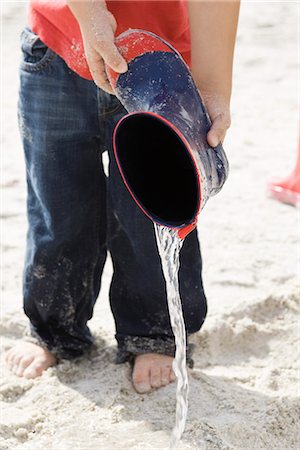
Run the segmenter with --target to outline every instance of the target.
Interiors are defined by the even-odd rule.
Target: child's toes
[[[23,377],[28,379],[32,379],[37,377],[35,369],[30,366],[29,367],[25,369],[23,373]]]
[[[38,366],[33,362],[24,370],[23,375],[25,378],[30,379],[35,378],[39,376],[39,373],[42,373],[42,370],[39,370]]]
[[[166,386],[167,385],[171,382],[171,376],[170,371],[171,371],[170,367],[162,367],[161,370],[161,377],[162,385]]]
[[[50,366],[47,361],[43,358],[37,357],[38,358],[34,358],[30,365],[24,370],[23,376],[27,378],[35,378],[40,376],[44,370],[48,368]]]
[[[132,377],[133,385],[137,392],[142,394],[145,393],[149,392],[151,389],[149,373],[149,368],[147,367],[140,366],[140,365],[136,363],[134,369]]]
[[[30,365],[34,358],[33,356],[26,356],[22,358],[21,359],[19,363],[18,368],[16,372],[16,375],[20,377],[22,377],[26,368]]]
[[[147,382],[143,381],[145,382],[134,383],[134,386],[137,392],[141,394],[147,393],[151,391],[151,386],[149,382]]]
[[[158,388],[162,386],[161,371],[159,366],[155,366],[153,365],[150,370],[150,383],[153,388]]]
[[[6,364],[11,371],[15,363],[14,361],[17,354],[16,350],[13,348],[6,353],[5,358]]]
[[[10,370],[16,375],[19,368],[20,362],[22,358],[22,355],[18,354],[15,354],[9,366]]]
[[[19,376],[24,376],[27,378],[34,378],[41,375],[42,371],[47,369],[49,367],[55,365],[57,361],[55,356],[52,353],[38,345],[31,343],[25,342],[21,342],[12,349],[7,352],[5,360],[8,367],[13,373]]]
[[[174,369],[171,369],[170,376],[170,381],[173,382],[176,380],[176,376],[173,370]]]
[[[11,349],[7,351],[6,351],[4,355],[4,360],[6,364],[8,364],[11,358],[12,349]]]

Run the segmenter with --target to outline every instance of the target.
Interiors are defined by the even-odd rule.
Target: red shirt
[[[137,28],[153,32],[166,40],[180,52],[187,63],[190,64],[190,41],[189,24],[186,0],[174,0],[170,1],[158,0],[154,1],[146,0],[133,1],[109,0],[106,2],[109,10],[114,16],[118,25],[115,36],[130,28]],[[65,0],[53,0],[49,1],[39,0],[31,0],[29,7],[29,25],[45,44],[65,60],[68,66],[79,75],[87,79],[92,79],[84,53],[83,43],[79,26]]]

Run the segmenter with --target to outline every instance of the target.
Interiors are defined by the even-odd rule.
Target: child
[[[240,2],[218,2],[152,1],[127,1],[77,0],[47,2],[31,0],[28,26],[22,33],[23,57],[20,74],[19,120],[26,161],[28,190],[28,217],[29,225],[24,273],[24,310],[30,320],[32,333],[37,343],[20,343],[6,354],[7,365],[17,375],[33,379],[61,358],[69,359],[82,355],[91,347],[93,340],[87,325],[100,290],[101,276],[108,249],[112,257],[114,271],[110,289],[110,305],[115,320],[118,349],[117,362],[132,361],[134,365],[132,377],[135,388],[140,394],[174,381],[172,367],[174,340],[168,315],[165,287],[152,224],[136,206],[122,182],[113,157],[111,143],[114,126],[126,112],[112,91],[105,73],[104,62],[118,72],[126,72],[127,65],[114,44],[114,36],[129,28],[145,29],[160,35],[177,48],[191,67],[196,82],[206,103],[212,122],[207,138],[213,148],[223,139],[230,124],[229,106],[231,91],[233,53]],[[201,278],[202,263],[197,235],[195,230],[186,239],[181,253],[180,288],[187,333],[192,334],[200,329],[206,316],[206,301]],[[102,154],[108,150],[110,161],[108,180],[103,171]],[[188,347],[188,359],[191,365],[190,351]]]

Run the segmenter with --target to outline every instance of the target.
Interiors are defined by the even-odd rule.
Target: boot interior
[[[158,117],[145,113],[138,113],[126,117],[117,127],[115,137],[115,145],[117,154],[123,173],[132,192],[141,205],[153,219],[163,224],[173,226],[181,226],[192,222],[197,212],[199,192],[196,170],[191,157],[184,143],[176,132],[166,123]]]

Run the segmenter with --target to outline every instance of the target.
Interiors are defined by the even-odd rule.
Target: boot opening
[[[199,200],[199,191],[197,175],[194,163],[185,144],[178,134],[165,122],[158,117],[145,113],[137,113],[125,117],[116,128],[114,145],[121,169],[128,185],[134,196],[147,213],[155,220],[163,224],[173,226],[181,226],[192,222],[196,216]]]

